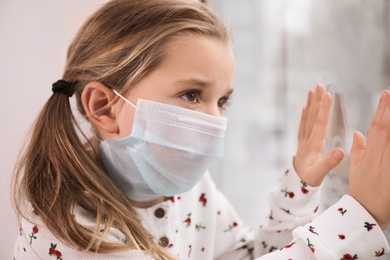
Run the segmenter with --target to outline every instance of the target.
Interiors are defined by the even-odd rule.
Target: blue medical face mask
[[[171,196],[188,191],[200,180],[214,159],[223,155],[223,143],[226,129],[227,119],[222,117],[217,117],[183,108],[147,100],[138,99],[136,106],[114,90],[115,94],[122,98],[136,109],[131,135],[117,140],[107,140],[100,143],[99,147],[105,167],[111,179],[128,198],[135,201],[150,201],[162,196]]]

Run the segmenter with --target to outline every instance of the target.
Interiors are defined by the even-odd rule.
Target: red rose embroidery
[[[290,248],[296,243],[294,242],[293,242],[289,244],[284,247],[285,248]]]
[[[347,211],[347,210],[342,208],[338,208],[338,213],[339,211],[341,215],[344,215]]]
[[[240,249],[247,249],[249,247],[246,245],[244,245],[239,248]]]
[[[186,223],[186,225],[188,228],[191,224],[191,213],[189,213],[188,212],[187,217],[183,222],[184,223]]]
[[[269,251],[270,252],[272,252],[276,250],[277,249],[279,249],[277,247],[273,246],[272,245]]]
[[[226,232],[231,232],[233,228],[237,227],[238,225],[238,223],[237,222],[233,222],[233,223],[228,225],[228,228],[223,231]]]
[[[371,224],[367,222],[366,221],[364,226],[367,230],[368,231],[372,230],[374,225],[375,226],[377,225],[375,224]]]
[[[302,184],[301,189],[301,190],[303,194],[307,194],[309,191],[307,188],[307,184],[305,182],[301,181],[301,186]]]
[[[383,247],[381,251],[375,251],[375,256],[377,257],[385,255],[384,254],[384,249]]]
[[[295,195],[294,192],[290,191],[287,190],[287,189],[283,189],[285,190],[280,191],[284,193],[285,197],[288,197],[292,199],[292,197],[293,199]]]
[[[201,223],[197,224],[196,224],[195,228],[198,232],[199,231],[202,229],[206,229],[205,225],[204,227]]]
[[[312,252],[313,254],[315,251],[315,249],[313,244],[311,244],[309,239],[307,237],[308,246]]]
[[[57,260],[62,260],[62,253],[56,249],[57,245],[58,244],[52,244],[51,242],[49,250],[49,255],[51,256],[55,256]]]
[[[345,239],[345,235],[341,234],[338,235],[339,239],[344,240]]]
[[[315,231],[315,227],[311,226],[309,226],[309,231],[314,234],[318,235],[317,231],[316,233]]]
[[[345,254],[340,260],[347,260],[354,259],[358,259],[357,255],[356,254],[353,256],[349,254]]]
[[[30,245],[32,245],[32,243],[33,239],[37,239],[36,233],[37,234],[39,232],[39,228],[35,225],[34,227],[33,225],[32,232],[33,233],[29,234],[30,240]]]
[[[202,204],[204,208],[205,207],[207,203],[207,198],[205,197],[205,193],[202,193],[199,199],[199,200]]]
[[[32,229],[33,233],[38,233],[39,229],[37,226],[34,226]]]

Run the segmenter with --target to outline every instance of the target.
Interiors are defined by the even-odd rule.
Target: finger
[[[308,92],[306,106],[303,108],[301,116],[301,120],[298,133],[298,139],[299,141],[303,139],[304,138],[306,134],[307,120],[308,116],[308,112],[310,109],[313,97],[313,91],[311,90]]]
[[[387,142],[386,148],[383,154],[381,164],[383,169],[386,169],[385,173],[386,172],[388,173],[388,170],[390,167],[390,159],[389,161],[390,155],[390,141],[388,144]],[[387,179],[389,180],[390,178],[389,174],[388,174],[387,175]],[[389,183],[389,182],[390,181],[386,182]]]
[[[316,119],[320,110],[321,105],[324,95],[325,91],[323,87],[319,85],[318,85],[315,90],[314,96],[312,101],[310,105],[310,109],[308,111],[308,117],[306,130],[306,134],[309,135],[311,134],[313,127],[313,125]]]
[[[306,107],[304,108],[305,114],[305,119],[304,124],[301,128],[299,134],[301,138],[304,138],[305,134],[306,136],[307,122],[308,118],[308,114],[310,110],[311,105],[313,101],[314,92],[311,90],[310,89],[308,93]]]
[[[373,142],[374,141],[376,136],[379,129],[380,123],[387,106],[388,106],[389,100],[389,91],[385,90],[382,93],[377,109],[372,122],[370,128],[367,140],[367,145],[370,147]]]
[[[388,105],[383,117],[382,118],[382,126],[383,131],[381,131],[380,139],[379,142],[381,142],[384,146],[382,151],[381,152],[381,161],[385,160],[385,164],[390,161],[388,155],[388,151],[390,144],[390,101]]]
[[[314,124],[312,133],[311,137],[313,140],[317,140],[322,142],[325,141],[326,135],[327,135],[328,125],[330,117],[331,111],[332,101],[332,97],[330,93],[326,93],[323,100],[321,108],[319,112],[317,119]]]
[[[316,181],[318,185],[320,185],[327,174],[328,173],[340,163],[344,157],[344,151],[340,148],[338,147],[329,152],[327,155],[320,160],[312,167],[311,171],[317,173],[313,177],[313,178],[317,179],[312,181]]]
[[[371,156],[374,161],[380,162],[382,159],[384,152],[389,141],[390,133],[390,103],[388,103],[381,119],[378,126],[376,128],[376,133],[375,138],[371,139],[372,142],[367,146],[367,153]]]
[[[361,133],[357,131],[355,131],[353,137],[353,142],[351,150],[350,161],[351,166],[353,166],[359,163],[361,160],[363,158],[366,147],[366,140],[365,136]]]
[[[306,108],[303,108],[302,111],[300,124],[298,132],[298,141],[302,140],[305,135],[305,132],[307,120],[307,112]]]

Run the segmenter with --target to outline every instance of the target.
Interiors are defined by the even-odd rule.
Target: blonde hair
[[[102,164],[88,153],[78,133],[81,131],[72,112],[68,97],[62,93],[54,93],[45,104],[34,125],[31,139],[15,170],[14,187],[14,202],[17,212],[23,217],[28,219],[23,206],[26,201],[31,204],[32,208],[54,235],[69,246],[93,252],[106,253],[128,250],[134,248],[142,249],[153,257],[170,260],[170,256],[155,243],[152,236],[142,227],[139,217],[129,201],[109,179]],[[220,18],[204,4],[193,1],[177,0],[113,0],[101,7],[82,26],[69,48],[63,79],[76,84],[75,93],[79,111],[85,115],[80,99],[83,88],[88,82],[97,81],[123,92],[128,91],[147,74],[158,66],[164,57],[164,48],[171,38],[179,34],[197,35],[215,38],[229,43],[230,35]],[[96,218],[96,230],[89,230],[77,223],[72,214],[76,205],[85,209]],[[131,244],[107,243],[103,238],[111,226],[118,228],[131,240]],[[101,224],[106,225],[103,234],[99,234]]]

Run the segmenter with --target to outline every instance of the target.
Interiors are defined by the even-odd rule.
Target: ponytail
[[[170,259],[154,242],[150,234],[139,224],[140,220],[130,202],[124,197],[107,176],[102,165],[92,159],[82,143],[76,131],[79,127],[72,113],[69,98],[62,93],[54,93],[45,104],[34,125],[30,142],[17,166],[14,182],[14,203],[19,214],[29,221],[29,212],[25,213],[26,205],[22,205],[27,200],[35,215],[38,215],[55,236],[72,247],[100,253],[116,252],[136,248],[142,248],[152,256],[162,259]],[[74,217],[74,209],[76,205],[82,207],[96,219],[96,230],[88,230],[77,223]],[[102,239],[112,226],[120,227],[132,244],[119,244],[107,243]],[[105,229],[101,235],[101,225],[105,225]]]

